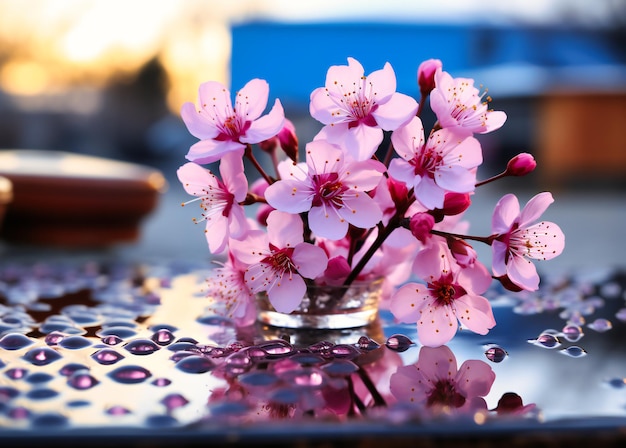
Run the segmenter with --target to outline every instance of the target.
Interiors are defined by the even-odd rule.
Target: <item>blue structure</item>
[[[265,78],[270,84],[270,98],[280,98],[285,105],[307,106],[311,90],[324,85],[326,72],[328,66],[346,64],[349,56],[356,58],[363,64],[366,74],[381,68],[387,61],[391,63],[397,75],[398,91],[417,97],[416,71],[420,62],[429,58],[441,59],[446,70],[457,76],[470,76],[476,71],[503,66],[533,67],[548,71],[570,67],[625,64],[624,50],[610,48],[603,33],[565,28],[531,28],[520,26],[506,26],[459,24],[353,23],[338,22],[332,23],[293,24],[269,22],[252,22],[232,26],[232,89],[237,90],[253,77]],[[511,93],[491,90],[494,95],[501,96]]]

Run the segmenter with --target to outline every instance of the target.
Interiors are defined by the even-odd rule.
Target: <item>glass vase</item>
[[[342,329],[362,327],[370,324],[376,319],[382,292],[383,279],[379,278],[371,281],[355,282],[349,286],[309,285],[302,301],[297,309],[288,314],[276,311],[271,304],[265,292],[257,294],[258,314],[258,321],[264,324],[282,328],[305,329]]]

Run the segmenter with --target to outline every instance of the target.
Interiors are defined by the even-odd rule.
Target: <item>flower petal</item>
[[[246,197],[248,190],[248,183],[247,178],[244,172],[244,167],[242,157],[233,152],[228,152],[222,157],[220,163],[220,172],[223,182],[230,193],[234,196],[236,201],[243,201]]]
[[[196,105],[190,102],[186,102],[181,108],[181,117],[189,132],[194,136],[202,140],[216,138],[219,134],[219,130],[206,116],[203,112],[197,110]]]
[[[277,135],[283,127],[285,118],[283,108],[280,100],[276,99],[274,105],[268,114],[261,117],[252,122],[245,134],[240,137],[240,142],[253,144],[261,142]]]
[[[457,317],[464,326],[475,333],[483,335],[487,334],[490,329],[494,327],[496,323],[489,301],[484,297],[476,295],[466,294],[456,299],[454,302]]]
[[[413,117],[406,125],[394,131],[391,136],[391,140],[394,147],[395,152],[406,161],[410,161],[419,153],[425,142],[423,124],[419,117]]]
[[[495,373],[487,363],[479,360],[466,360],[459,368],[458,372],[455,379],[455,383],[458,390],[468,399],[475,397],[484,397],[489,393],[496,377]]]
[[[521,211],[519,221],[519,227],[524,228],[531,224],[540,218],[540,217],[554,201],[552,194],[549,192],[543,192],[536,195],[528,201],[523,210]]]
[[[416,114],[418,107],[418,103],[411,97],[407,95],[399,93],[394,93],[389,100],[382,104],[372,112],[372,116],[376,119],[377,124],[383,129],[387,131],[394,131],[410,121]]]
[[[420,311],[431,298],[428,289],[424,284],[412,283],[408,283],[399,288],[390,299],[390,310],[397,321],[407,323],[416,323],[420,316]]]
[[[516,196],[512,194],[507,194],[501,198],[495,206],[492,218],[492,231],[496,234],[504,234],[508,233],[515,220],[519,215],[520,209],[518,200]]]
[[[353,127],[348,127],[343,144],[343,146],[348,153],[357,161],[367,160],[375,153],[383,139],[384,135],[382,129],[360,123]]]
[[[512,256],[507,263],[507,273],[510,280],[519,287],[526,290],[533,291],[538,290],[540,278],[533,263],[523,256]]]
[[[206,194],[208,188],[220,188],[219,182],[213,173],[199,165],[192,162],[186,163],[177,170],[177,176],[185,191],[189,194],[195,196],[202,196]]]
[[[328,263],[328,258],[325,251],[320,247],[307,243],[301,243],[296,246],[292,255],[291,260],[295,264],[298,271],[303,277],[312,279],[317,277],[325,271]]]
[[[311,208],[308,215],[310,228],[313,233],[318,236],[332,240],[338,240],[344,237],[347,233],[349,227],[348,222],[339,216],[335,208],[322,206],[316,206]]]
[[[453,338],[458,328],[458,323],[455,314],[450,306],[439,306],[432,303],[424,309],[422,314],[417,322],[418,338],[420,343],[428,347],[437,347],[445,344]]]
[[[284,212],[293,213],[299,213],[308,211],[311,207],[313,196],[312,187],[306,182],[288,179],[275,182],[266,189],[265,193],[265,197],[268,203],[274,208]]]
[[[267,216],[267,231],[269,242],[279,248],[285,248],[289,247],[293,248],[298,244],[303,242],[303,222],[299,215],[290,214],[278,210],[274,210]]]
[[[349,223],[357,227],[366,229],[373,227],[382,220],[382,212],[377,202],[373,200],[370,196],[365,193],[359,193],[348,196],[344,195],[343,201],[345,205],[337,210],[338,214]]]
[[[449,347],[444,345],[436,347],[430,347],[426,346],[421,348],[418,357],[416,365],[430,384],[436,383],[440,380],[453,380],[457,373],[457,362],[454,354]]]
[[[244,152],[245,146],[238,142],[230,141],[202,140],[192,145],[186,156],[186,159],[201,164],[208,164],[220,160],[223,155],[229,152],[233,152],[242,158]]]
[[[235,95],[235,110],[238,116],[239,116],[246,121],[253,121],[260,117],[267,105],[269,94],[269,85],[266,80],[258,79],[252,79]]]
[[[383,104],[390,99],[392,95],[396,92],[397,83],[396,82],[396,76],[391,64],[387,62],[382,69],[374,71],[367,76],[367,81],[372,87],[373,93],[375,94],[374,98],[379,105]]]
[[[267,294],[270,301],[276,311],[284,313],[289,313],[296,309],[301,302],[306,292],[306,284],[300,275],[295,274],[291,275],[284,275],[273,284],[271,288],[267,290]]]

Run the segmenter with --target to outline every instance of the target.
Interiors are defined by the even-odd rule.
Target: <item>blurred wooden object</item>
[[[159,171],[145,166],[96,157],[63,152],[42,150],[1,150],[0,155],[0,175],[9,179],[13,187],[13,200],[7,209],[0,237],[8,242],[52,246],[101,248],[117,243],[134,241],[138,238],[140,222],[156,207],[160,194],[166,189],[166,181]]]
[[[549,188],[559,188],[569,183],[584,186],[586,181],[597,181],[609,183],[612,181],[623,182],[626,174],[626,142],[624,135],[626,128],[626,92],[557,92],[540,96],[537,118],[537,156],[542,175],[542,184]]]

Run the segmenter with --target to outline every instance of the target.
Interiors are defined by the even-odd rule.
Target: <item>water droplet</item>
[[[586,325],[590,328],[598,332],[604,332],[608,331],[612,329],[612,323],[608,320],[603,318],[599,318]]]
[[[360,350],[367,351],[371,351],[379,348],[380,346],[381,345],[372,339],[366,336],[361,336],[358,341],[357,345]]]
[[[12,408],[7,412],[8,417],[14,420],[25,420],[30,418],[31,414],[30,410],[24,407],[20,406]]]
[[[225,363],[231,366],[244,367],[251,367],[252,362],[248,355],[245,351],[240,352],[236,352],[232,354],[226,358]]]
[[[81,336],[71,336],[63,339],[59,344],[62,347],[66,349],[75,350],[80,349],[91,346],[92,342],[88,338]]]
[[[358,371],[359,367],[353,362],[349,360],[345,359],[339,359],[331,362],[322,366],[322,370],[327,374],[331,376],[339,376],[343,377],[348,376]]]
[[[566,318],[568,323],[573,325],[577,325],[580,326],[585,325],[586,321],[585,317],[581,314],[577,312],[569,314]]]
[[[177,408],[183,407],[189,403],[189,402],[185,397],[180,394],[174,393],[176,394],[171,394],[164,397],[160,402],[165,405],[168,411],[171,411]]]
[[[571,346],[566,348],[559,351],[559,352],[563,354],[574,358],[578,358],[583,357],[587,355],[587,353],[585,350],[578,346]]]
[[[320,341],[320,342],[313,344],[308,347],[311,352],[316,353],[326,358],[333,358],[331,351],[335,344],[329,341]]]
[[[260,348],[265,351],[269,359],[274,359],[291,355],[294,351],[294,347],[287,342],[279,339],[269,341],[256,345]]]
[[[561,343],[558,337],[552,334],[548,333],[543,333],[535,340],[531,340],[527,341],[533,344],[544,348],[553,349],[559,347]]]
[[[399,334],[394,334],[388,338],[385,344],[388,349],[399,352],[404,352],[414,344],[412,340],[405,335]]]
[[[131,413],[131,411],[124,407],[122,406],[116,405],[108,408],[106,411],[107,414],[113,416],[117,416],[126,415]]]
[[[116,335],[108,335],[110,336],[106,336],[102,337],[102,342],[107,345],[113,346],[123,342],[123,339]]]
[[[157,387],[164,387],[169,386],[172,382],[172,381],[166,378],[156,378],[151,384]]]
[[[568,324],[563,329],[561,333],[566,340],[570,342],[576,342],[580,340],[584,335],[582,328],[578,325]]]
[[[253,371],[255,372],[246,373],[242,375],[238,378],[239,383],[245,386],[252,387],[269,388],[274,385],[279,381],[278,377],[274,374],[270,372],[264,371]]]
[[[196,344],[191,342],[181,342],[179,341],[169,345],[168,350],[176,352],[177,351],[197,351],[198,348]]]
[[[30,390],[26,393],[26,397],[33,400],[43,400],[52,398],[58,396],[59,392],[55,390],[47,388],[38,388]]]
[[[177,426],[178,422],[175,418],[169,415],[156,415],[154,416],[150,416],[147,418],[145,423],[147,427],[160,428],[158,429],[165,428],[169,428]]]
[[[56,332],[52,332],[46,336],[44,340],[47,345],[52,346],[58,345],[65,337],[65,335],[61,333]]]
[[[156,343],[149,339],[136,339],[126,344],[124,347],[126,350],[135,355],[147,355],[151,354],[160,349],[160,348]]]
[[[626,322],[626,308],[620,308],[622,309],[618,310],[615,316],[617,319],[623,322]]]
[[[40,427],[57,427],[66,426],[69,422],[68,418],[62,414],[54,413],[46,413],[44,414],[36,415],[32,417],[31,423],[35,428]]]
[[[5,375],[9,378],[13,380],[18,380],[24,378],[28,372],[29,371],[23,368],[13,368],[6,371],[5,370]]]
[[[33,365],[40,366],[47,365],[53,362],[58,360],[62,357],[59,353],[52,349],[47,347],[42,347],[29,350],[22,358],[28,361]]]
[[[509,354],[501,347],[495,345],[490,347],[485,351],[485,355],[489,361],[496,363],[502,362]]]
[[[89,389],[99,384],[99,381],[92,376],[86,371],[78,371],[73,373],[69,378],[68,376],[67,384],[75,389],[80,390],[84,390]]]
[[[24,348],[33,344],[34,340],[20,333],[9,333],[0,338],[0,348],[7,350],[18,350]]]
[[[71,408],[75,408],[88,406],[92,403],[86,400],[74,400],[67,403],[67,406]]]
[[[122,339],[128,339],[137,335],[136,331],[130,328],[122,326],[118,326],[116,327],[108,327],[101,330],[96,335],[102,338],[109,336],[116,336]]]
[[[116,351],[111,349],[100,349],[90,356],[97,362],[102,365],[111,365],[116,363],[125,357]]]
[[[214,326],[224,328],[234,328],[236,324],[232,320],[225,317],[219,316],[213,314],[209,314],[211,315],[200,317],[196,321],[205,325]]]
[[[604,284],[600,287],[600,294],[605,297],[611,299],[619,297],[622,291],[621,285],[617,282],[608,282]]]
[[[267,356],[267,352],[261,348],[256,346],[253,346],[248,349],[248,355],[251,359],[255,361],[259,361],[265,359]]]
[[[626,385],[626,378],[613,378],[609,380],[608,379],[607,384],[611,387],[617,389],[623,389]]]
[[[331,350],[331,354],[336,358],[353,359],[360,355],[360,352],[354,347],[350,345],[344,344],[336,344]]]
[[[89,369],[86,365],[75,363],[71,363],[66,365],[59,370],[60,375],[65,376],[69,376],[73,374],[75,372],[81,370],[89,370]]]
[[[319,369],[313,367],[311,368],[303,368],[295,370],[288,370],[281,373],[280,378],[298,388],[308,388],[317,389],[323,387],[326,383],[326,379],[324,373]]]
[[[109,377],[116,381],[120,383],[127,384],[133,384],[140,383],[144,381],[152,376],[150,372],[146,369],[140,366],[130,365],[119,367],[108,374]]]
[[[212,361],[207,358],[200,356],[187,356],[176,363],[176,367],[182,371],[188,373],[192,373],[196,374],[203,373],[207,372],[213,369],[214,365]]]
[[[299,400],[300,397],[297,391],[292,388],[283,387],[274,390],[270,395],[270,401],[274,403],[281,404],[296,404]]]
[[[0,403],[4,403],[16,397],[20,394],[19,390],[14,388],[5,386],[1,386],[0,389]]]
[[[38,372],[36,373],[30,374],[26,379],[26,381],[32,384],[39,384],[47,382],[55,378],[51,375],[47,373],[42,372]]]
[[[174,334],[170,330],[166,329],[158,329],[151,337],[151,339],[160,346],[164,346],[172,343],[175,338]]]
[[[325,358],[317,354],[312,353],[308,352],[302,352],[292,355],[289,359],[292,361],[302,365],[313,365],[320,364],[325,362]]]

